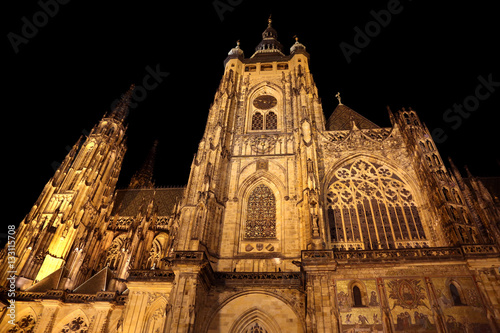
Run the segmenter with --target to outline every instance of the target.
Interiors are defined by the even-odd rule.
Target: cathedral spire
[[[133,189],[148,188],[153,188],[154,186],[153,176],[156,153],[156,149],[158,144],[158,140],[155,141],[144,163],[141,168],[137,171],[131,179],[129,186],[129,188]]]
[[[113,118],[121,122],[123,122],[127,115],[128,115],[129,107],[133,92],[135,88],[135,84],[132,84],[127,92],[121,96],[121,98],[112,111],[109,117]]]

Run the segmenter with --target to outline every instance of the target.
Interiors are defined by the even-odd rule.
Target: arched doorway
[[[293,333],[304,333],[304,325],[291,306],[279,298],[265,291],[257,292],[244,292],[231,298],[220,307],[213,316],[207,330],[208,333]]]

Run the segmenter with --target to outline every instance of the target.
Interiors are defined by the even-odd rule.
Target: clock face
[[[276,106],[277,102],[276,98],[270,95],[264,95],[256,97],[253,101],[253,106],[259,109],[266,110]]]

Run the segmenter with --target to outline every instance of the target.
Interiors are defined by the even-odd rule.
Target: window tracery
[[[146,264],[147,268],[154,269],[159,267],[162,251],[162,244],[159,238],[160,237],[155,237],[155,238],[152,243],[152,246],[150,250],[148,259]]]
[[[386,166],[359,160],[347,166],[338,169],[327,193],[328,211],[331,238],[332,242],[349,242],[357,244],[351,249],[359,249],[362,243],[365,249],[386,249],[400,247],[408,241],[415,243],[426,239],[425,234],[413,196],[408,186]]]
[[[266,130],[273,130],[277,129],[277,114],[271,111],[267,113],[265,120]]]
[[[22,318],[14,324],[15,325],[6,332],[10,333],[33,333],[35,327],[36,321],[33,315],[27,315]]]
[[[244,332],[245,333],[268,333],[268,331],[260,325],[259,324],[258,322],[254,322],[256,323],[252,323]]]
[[[261,184],[253,190],[249,197],[247,205],[247,216],[245,228],[245,238],[272,238],[276,237],[276,202],[275,197],[271,189],[270,189],[265,185]]]
[[[113,270],[117,269],[121,258],[122,252],[126,252],[125,236],[119,236],[114,239],[112,243],[108,249],[106,259],[106,265],[107,265]]]
[[[68,323],[62,328],[61,333],[70,333],[74,332],[79,333],[87,333],[88,329],[88,325],[85,322],[83,318],[79,316],[71,321],[72,322]]]

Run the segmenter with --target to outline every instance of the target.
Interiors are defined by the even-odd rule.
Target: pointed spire
[[[154,186],[153,176],[156,153],[156,149],[158,144],[158,140],[155,141],[144,163],[140,169],[135,173],[130,182],[129,188],[133,189],[148,188],[153,188]]]
[[[128,114],[129,108],[129,107],[133,92],[135,88],[135,84],[132,84],[127,92],[121,96],[121,98],[112,111],[109,117],[121,121],[122,123]]]

